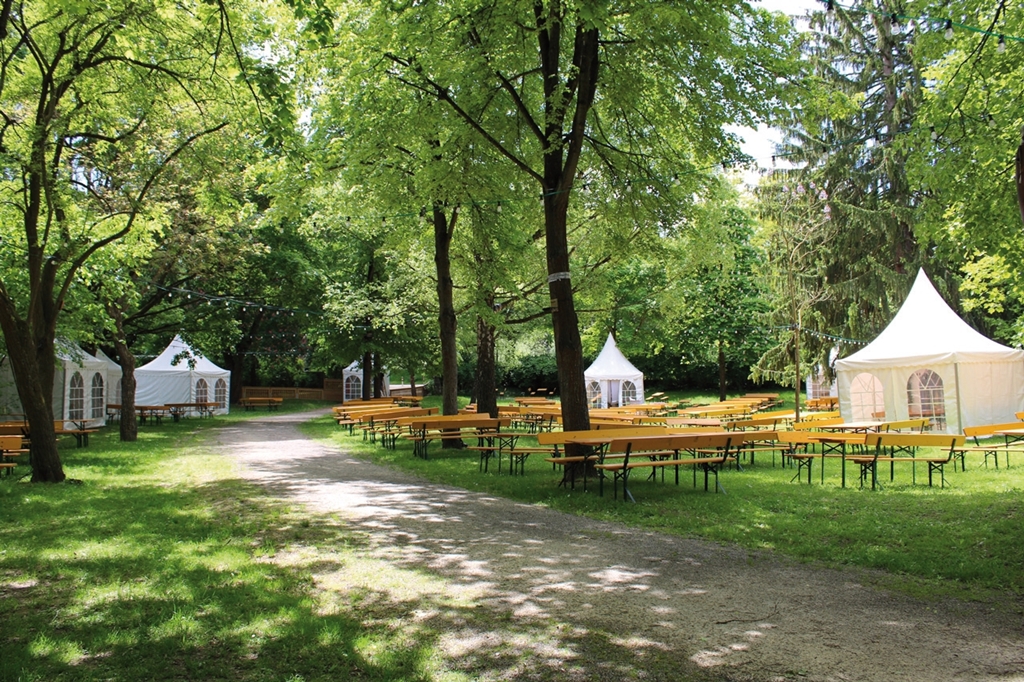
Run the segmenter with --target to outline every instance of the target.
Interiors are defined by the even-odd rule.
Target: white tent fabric
[[[1015,412],[1024,410],[1024,351],[1004,346],[983,336],[968,325],[947,305],[921,269],[906,300],[892,321],[873,342],[853,355],[836,362],[841,414],[847,421],[865,418],[864,405],[884,404],[885,419],[901,420],[920,416],[931,417],[937,429],[959,434],[963,427],[1016,421]]]
[[[106,422],[105,406],[109,381],[106,364],[84,351],[73,342],[58,338],[56,342],[57,364],[54,375],[52,399],[52,409],[55,420],[74,420],[79,423],[85,422],[89,427],[103,426]],[[0,363],[0,415],[20,415],[23,411],[8,358],[4,357]]]
[[[107,381],[107,403],[121,404],[121,386],[122,370],[119,364],[107,356],[101,349],[97,349],[95,357],[106,365]]]
[[[74,420],[78,424],[84,422],[89,427],[103,426],[106,422],[106,400],[109,383],[106,363],[86,352],[72,342],[57,341],[58,366],[54,382],[54,419]],[[61,385],[61,394],[57,393],[58,380]]]
[[[591,406],[602,408],[644,402],[643,375],[619,350],[610,332],[601,352],[590,367],[584,373],[588,399]]]
[[[152,361],[135,370],[137,405],[162,405],[170,403],[217,402],[221,405],[215,410],[214,414],[228,414],[229,407],[230,372],[217,366],[182,340],[180,336],[176,336],[165,350]],[[203,401],[204,388],[206,396]]]
[[[361,362],[357,359],[343,370],[344,390],[344,401],[357,400],[362,398],[362,392],[363,372]],[[383,395],[390,396],[390,374],[386,370],[384,378]]]

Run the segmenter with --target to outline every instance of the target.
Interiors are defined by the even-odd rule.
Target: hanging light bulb
[[[501,202],[498,202],[497,205],[497,213],[500,214],[502,213],[502,206]]]
[[[930,126],[930,135],[932,142],[937,141],[938,137],[938,134],[934,126]]]
[[[952,40],[954,36],[953,25],[951,18],[946,21],[944,36],[946,40]]]
[[[1006,44],[1004,35],[1000,35],[997,44],[997,52],[1001,54],[1006,52]]]

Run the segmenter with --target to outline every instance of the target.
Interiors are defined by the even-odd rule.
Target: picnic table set
[[[966,453],[982,453],[986,467],[990,457],[1009,466],[1009,453],[1024,452],[1024,422],[996,425],[974,436],[974,444],[965,444],[969,434],[928,433],[929,418],[890,420],[881,419],[844,421],[837,411],[804,412],[798,422],[795,411],[778,409],[778,394],[756,394],[704,406],[672,406],[665,400],[591,411],[591,429],[584,431],[560,430],[560,404],[543,395],[518,398],[510,405],[500,405],[497,417],[476,413],[473,405],[456,415],[439,415],[437,408],[401,407],[392,400],[351,401],[334,409],[336,420],[352,434],[358,427],[367,441],[395,450],[399,441],[411,441],[414,456],[429,459],[432,444],[462,440],[465,449],[479,454],[478,471],[524,476],[530,455],[538,456],[561,473],[556,485],[574,489],[579,481],[585,491],[595,477],[601,495],[607,478],[614,499],[634,500],[631,476],[640,471],[650,480],[664,480],[670,473],[678,486],[681,469],[689,469],[695,489],[702,478],[705,491],[726,492],[719,474],[726,469],[754,465],[758,454],[795,470],[791,481],[814,482],[814,472],[824,485],[826,462],[833,459],[839,467],[839,486],[847,487],[847,466],[852,467],[861,488],[881,489],[878,466],[888,465],[890,482],[896,479],[897,469],[908,465],[912,485],[917,482],[918,466],[927,471],[929,485],[947,486],[945,465],[964,468]],[[820,406],[832,406],[833,401],[819,401]]]

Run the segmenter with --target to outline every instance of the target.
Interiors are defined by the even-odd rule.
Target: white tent
[[[106,401],[109,380],[105,363],[84,351],[73,342],[57,339],[56,344],[57,365],[54,372],[52,409],[55,420],[73,420],[78,423],[85,422],[90,428],[106,424]],[[8,357],[0,363],[0,414],[17,415],[23,412]]]
[[[588,401],[592,407],[600,407],[617,406],[644,402],[643,374],[634,366],[627,359],[616,346],[613,336],[610,332],[604,347],[592,365],[584,372]]]
[[[163,352],[152,361],[135,370],[137,405],[161,405],[172,403],[216,402],[220,405],[213,413],[226,414],[229,410],[229,394],[230,372],[219,367],[186,344],[180,336],[176,336]]]
[[[97,349],[95,357],[106,365],[107,383],[107,403],[121,404],[121,386],[122,370],[119,364],[107,356],[101,349]]]
[[[360,361],[356,360],[343,370],[344,392],[344,401],[357,400],[362,398],[363,371]],[[385,372],[384,378],[383,395],[390,396],[390,377],[389,372]]]
[[[885,419],[896,420],[921,417],[930,417],[933,430],[959,433],[964,427],[1015,421],[1015,412],[1024,410],[1024,351],[1006,347],[983,336],[968,325],[946,304],[922,270],[918,276],[905,302],[890,324],[873,342],[853,355],[836,362],[841,414],[846,420],[860,420],[884,413]]]

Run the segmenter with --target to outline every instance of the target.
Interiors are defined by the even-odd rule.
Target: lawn
[[[118,443],[116,428],[103,429],[85,449],[76,449],[70,436],[60,450],[71,485],[34,485],[3,476],[0,482],[0,680],[314,680],[468,680],[473,676],[441,671],[435,642],[441,635],[419,625],[414,639],[405,620],[410,609],[458,609],[463,607],[429,576],[368,564],[359,550],[361,540],[326,516],[316,517],[270,500],[262,490],[242,480],[230,460],[213,452],[211,427],[264,415],[239,411],[229,416],[142,427],[137,444]],[[409,603],[394,605],[377,599],[374,579],[401,585]],[[314,581],[326,571],[343,583],[337,590]],[[286,409],[310,408],[311,404],[288,403]]]

